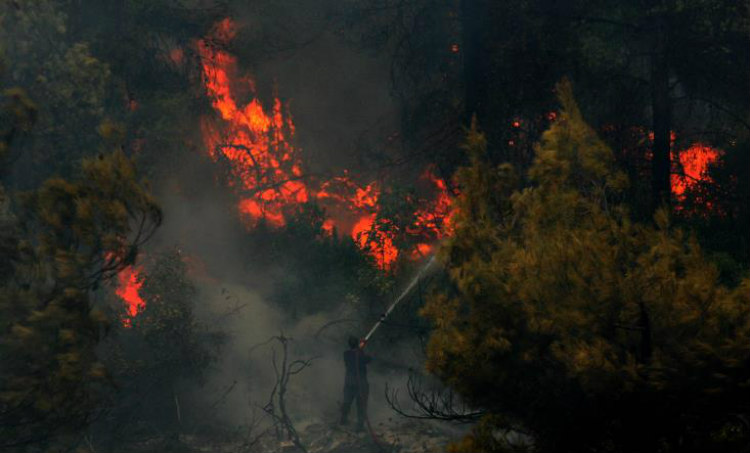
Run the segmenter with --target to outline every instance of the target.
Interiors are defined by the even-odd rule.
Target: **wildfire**
[[[678,201],[684,200],[687,192],[697,189],[701,182],[707,183],[711,183],[712,180],[708,172],[710,166],[716,163],[721,156],[721,152],[706,145],[696,143],[689,148],[678,153],[677,159],[673,158],[682,170],[681,172],[673,172],[671,176],[671,181],[672,193]]]
[[[133,266],[128,266],[117,275],[118,279],[118,284],[115,293],[122,300],[125,305],[128,316],[131,318],[135,316],[144,309],[146,304],[139,294],[141,288],[143,283],[140,279],[141,269]],[[122,323],[126,326],[131,326],[131,319],[125,318]]]
[[[284,105],[275,93],[269,108],[257,96],[254,80],[238,74],[236,58],[225,50],[226,45],[235,37],[236,27],[230,19],[224,19],[215,25],[208,37],[199,41],[197,47],[202,63],[202,73],[205,89],[218,118],[203,118],[202,131],[209,154],[214,161],[223,161],[228,163],[233,185],[239,196],[238,209],[250,227],[262,220],[275,227],[285,226],[289,213],[303,204],[314,201],[325,207],[329,216],[323,224],[323,230],[329,234],[334,232],[351,237],[360,248],[372,256],[381,268],[389,268],[402,253],[394,244],[396,234],[404,234],[382,217],[379,206],[382,190],[377,180],[366,184],[357,183],[346,173],[320,182],[303,174],[303,164],[299,151],[292,145],[295,129],[288,105]],[[445,236],[450,229],[449,220],[452,200],[445,182],[428,170],[423,177],[430,181],[437,196],[434,200],[425,202],[415,214],[416,222],[405,231],[413,236],[434,241]],[[432,246],[425,242],[416,244],[409,256],[416,257],[430,253]],[[250,99],[243,106],[237,99]]]
[[[451,191],[445,181],[435,175],[432,169],[427,169],[421,177],[434,195],[428,199],[419,199],[410,226],[399,225],[382,212],[380,204],[384,189],[381,181],[359,183],[346,172],[325,180],[317,180],[304,174],[301,154],[293,145],[295,126],[288,108],[275,92],[270,102],[264,103],[257,95],[254,79],[238,73],[236,58],[225,49],[236,35],[236,26],[229,18],[216,23],[208,36],[196,44],[202,63],[202,75],[206,92],[216,113],[213,118],[203,118],[202,129],[207,150],[213,160],[227,163],[234,188],[239,196],[238,210],[250,228],[262,220],[275,227],[284,226],[291,213],[305,203],[315,202],[324,207],[327,216],[322,226],[324,234],[338,234],[350,237],[358,247],[373,257],[381,268],[388,269],[402,256],[417,259],[432,252],[434,243],[452,233],[451,215],[455,208]],[[672,175],[671,184],[676,199],[680,202],[703,182],[710,182],[707,170],[720,156],[720,152],[703,144],[696,144],[672,158],[678,172]],[[521,119],[514,119],[510,125],[515,129],[522,128]],[[410,250],[400,250],[398,244],[412,244]],[[547,119],[554,122],[557,113],[549,112]]]
[[[688,148],[678,151],[675,147],[678,134],[674,131],[670,131],[670,146],[672,150],[670,154],[671,167],[670,182],[670,190],[675,201],[674,210],[686,214],[703,214],[707,212],[700,213],[696,211],[695,207],[701,207],[715,214],[720,214],[716,209],[716,204],[712,202],[711,196],[706,190],[709,185],[714,183],[709,173],[710,167],[720,165],[723,152],[706,144],[698,142],[691,144]],[[685,202],[689,199],[687,195],[691,195],[693,201],[697,203],[686,210]],[[648,131],[647,136],[649,143],[653,143],[654,133]],[[646,160],[651,161],[652,153],[649,148],[646,152]],[[643,129],[633,131],[638,135],[646,133]]]
[[[255,86],[251,79],[238,77],[235,57],[221,49],[221,45],[232,39],[235,33],[234,25],[228,18],[215,25],[211,39],[198,41],[198,50],[202,60],[203,78],[204,84],[213,106],[224,122],[217,128],[208,118],[203,121],[204,136],[210,155],[214,160],[225,159],[230,163],[231,173],[239,183],[239,192],[244,195],[237,207],[250,223],[254,224],[261,218],[276,226],[284,225],[284,211],[286,207],[307,202],[309,198],[307,187],[301,181],[301,162],[290,142],[294,129],[291,117],[278,98],[274,98],[272,108],[267,111],[255,95]],[[235,100],[235,96],[244,92],[253,96],[252,100],[242,107]]]

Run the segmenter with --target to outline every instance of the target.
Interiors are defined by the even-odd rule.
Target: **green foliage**
[[[172,381],[187,378],[202,379],[210,363],[216,359],[221,336],[196,320],[194,315],[197,293],[195,286],[188,276],[186,264],[178,249],[173,249],[159,254],[143,271],[141,288],[139,294],[146,304],[145,309],[132,319],[132,328],[120,329],[123,335],[135,335],[142,341],[148,352],[139,357],[145,370],[140,371],[151,375],[162,385],[167,386]]]
[[[143,173],[152,177],[158,165],[174,161],[181,152],[195,153],[202,143],[197,113],[210,108],[200,83],[196,78],[199,62],[191,46],[222,13],[221,8],[174,0],[144,2],[138,1],[102,0],[73,3],[62,0],[33,0],[0,3],[0,44],[4,71],[0,71],[0,79],[4,86],[22,87],[37,105],[37,125],[23,142],[14,147],[13,166],[6,169],[5,182],[9,187],[32,189],[52,174],[70,177],[80,160],[112,145],[111,140],[101,137],[100,124],[122,124],[129,132],[117,145],[136,158]],[[171,51],[180,51],[183,56],[180,62],[170,58]]]
[[[138,180],[132,162],[119,150],[110,155],[84,160],[79,181],[70,182],[61,178],[52,178],[46,181],[39,190],[26,196],[27,220],[38,227],[37,240],[40,254],[55,257],[54,269],[58,276],[65,279],[78,279],[78,287],[88,287],[120,270],[126,265],[132,264],[138,247],[151,236],[161,221],[161,212],[154,199]],[[91,263],[98,264],[93,273],[84,273],[92,268]]]
[[[33,103],[24,90],[18,87],[3,90],[2,97],[5,104],[0,112],[0,154],[0,161],[5,161],[7,157],[7,153],[15,139],[24,133],[29,132],[36,121],[37,113],[36,105]]]
[[[121,309],[121,316],[127,321],[116,326],[111,336],[105,340],[101,353],[117,387],[112,397],[115,402],[113,411],[97,426],[115,438],[117,433],[132,433],[147,426],[149,434],[154,427],[170,435],[178,430],[180,423],[175,406],[180,386],[202,383],[210,367],[218,358],[219,351],[226,338],[223,333],[198,321],[194,314],[197,301],[197,290],[187,273],[187,265],[178,249],[170,249],[150,258],[139,273],[140,288],[138,293],[145,303],[145,308],[132,318],[126,317],[121,299],[115,302]],[[136,419],[142,422],[124,426],[122,420]]]
[[[719,273],[692,236],[672,227],[665,211],[656,213],[656,227],[633,223],[618,198],[626,186],[626,179],[617,169],[611,152],[583,120],[567,83],[557,86],[562,109],[558,120],[545,132],[528,175],[534,185],[520,190],[507,166],[493,169],[484,162],[482,136],[473,127],[466,141],[472,163],[457,174],[461,190],[456,234],[441,251],[458,296],[434,295],[422,311],[436,327],[429,342],[427,367],[474,405],[489,410],[495,428],[529,431],[540,451],[726,451],[749,440],[738,416],[746,415],[750,372],[750,278],[732,288],[719,282]],[[463,451],[501,450],[486,429],[467,441]],[[496,444],[480,446],[476,443],[492,438]]]
[[[343,301],[352,301],[361,310],[372,307],[386,291],[390,289],[393,282],[376,267],[369,256],[365,255],[350,238],[328,233],[322,227],[326,216],[320,207],[308,203],[292,214],[285,226],[279,229],[267,229],[262,225],[247,233],[245,256],[252,257],[253,264],[274,276],[274,284],[269,299],[286,312],[290,319],[295,320],[311,314],[326,312],[340,308]]]
[[[384,232],[392,241],[393,245],[399,250],[409,251],[413,249],[415,241],[418,237],[415,225],[417,219],[415,213],[419,206],[419,200],[414,190],[409,188],[394,187],[383,192],[378,200],[379,211],[373,224],[372,231],[368,232],[368,240],[378,240],[377,231]]]
[[[0,244],[3,254],[3,263],[0,272],[0,352],[4,360],[0,372],[0,444],[1,448],[30,449],[53,445],[64,445],[85,425],[98,405],[96,388],[104,382],[105,370],[96,358],[94,349],[107,325],[105,316],[91,306],[89,293],[101,280],[112,276],[134,259],[138,248],[160,222],[160,210],[138,179],[131,162],[120,152],[83,161],[81,178],[74,180],[53,178],[19,202],[9,196],[0,187]]]
[[[3,2],[0,6],[0,45],[4,50],[6,70],[2,75],[3,85],[22,87],[37,104],[37,123],[29,138],[14,147],[15,167],[6,169],[10,174],[5,183],[17,188],[32,189],[52,174],[57,173],[70,177],[83,157],[89,157],[99,149],[100,140],[96,128],[106,115],[106,105],[111,95],[112,74],[107,64],[93,56],[88,45],[70,37],[67,16],[63,13],[65,3],[52,0],[35,0],[27,2]],[[18,174],[17,169],[30,169],[35,171]]]
[[[135,157],[139,167],[150,179],[175,176],[173,162],[205,153],[199,120],[202,114],[211,114],[212,109],[200,79],[200,60],[195,49],[195,40],[205,35],[214,22],[228,16],[224,2],[203,2],[176,0],[139,1],[98,0],[82,2],[87,14],[77,12],[71,16],[71,34],[89,44],[92,53],[111,70],[112,80],[107,105],[106,117],[123,124],[129,133],[123,143],[125,149]]]

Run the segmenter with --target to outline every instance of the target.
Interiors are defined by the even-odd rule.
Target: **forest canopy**
[[[501,451],[512,448],[492,435],[493,429],[527,432],[541,451],[656,451],[660,448],[685,448],[691,451],[730,451],[747,441],[742,419],[748,398],[750,343],[750,278],[746,275],[738,285],[722,285],[716,265],[709,260],[694,235],[670,224],[670,215],[664,208],[656,212],[653,225],[632,222],[628,208],[620,201],[628,179],[617,169],[612,151],[585,122],[574,99],[569,81],[556,86],[561,106],[557,121],[543,134],[528,174],[531,186],[520,188],[513,168],[506,164],[494,168],[486,162],[486,141],[475,125],[468,133],[466,147],[471,163],[457,172],[461,189],[455,234],[441,250],[457,295],[434,294],[422,311],[435,325],[428,348],[428,367],[470,401],[488,410],[484,426],[456,447],[456,451]]]
[[[114,453],[222,451],[272,453],[406,452],[661,453],[750,451],[750,86],[750,8],[735,0],[448,0],[11,0],[0,2],[0,451]],[[357,424],[347,423],[347,407],[358,407]]]

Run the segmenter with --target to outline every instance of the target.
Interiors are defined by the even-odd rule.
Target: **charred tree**
[[[267,404],[261,408],[273,421],[277,440],[284,443],[291,443],[303,452],[308,452],[289,416],[286,405],[286,395],[290,378],[311,366],[316,357],[306,359],[290,360],[288,348],[292,339],[282,334],[272,337],[264,343],[254,346],[251,350],[277,341],[281,346],[281,353],[280,364],[277,356],[276,349],[272,349],[272,363],[276,380],[271,392]]]

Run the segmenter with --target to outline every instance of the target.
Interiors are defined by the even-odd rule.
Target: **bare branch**
[[[317,357],[306,359],[289,360],[289,344],[292,339],[284,336],[283,332],[277,336],[273,336],[268,340],[252,347],[251,351],[261,346],[267,345],[275,341],[279,342],[281,346],[281,356],[279,365],[276,353],[276,349],[272,347],[272,365],[276,376],[276,380],[267,404],[261,409],[273,419],[278,441],[282,439],[282,431],[286,431],[286,438],[294,444],[297,448],[306,453],[307,449],[302,442],[288,414],[286,406],[286,393],[291,376],[295,375],[308,368]]]
[[[487,412],[471,410],[462,403],[458,402],[452,390],[424,390],[422,384],[413,372],[407,380],[407,390],[409,397],[416,409],[416,412],[408,412],[402,408],[398,399],[398,389],[390,389],[386,383],[385,397],[390,407],[401,416],[414,419],[426,419],[448,421],[460,423],[474,423]]]

